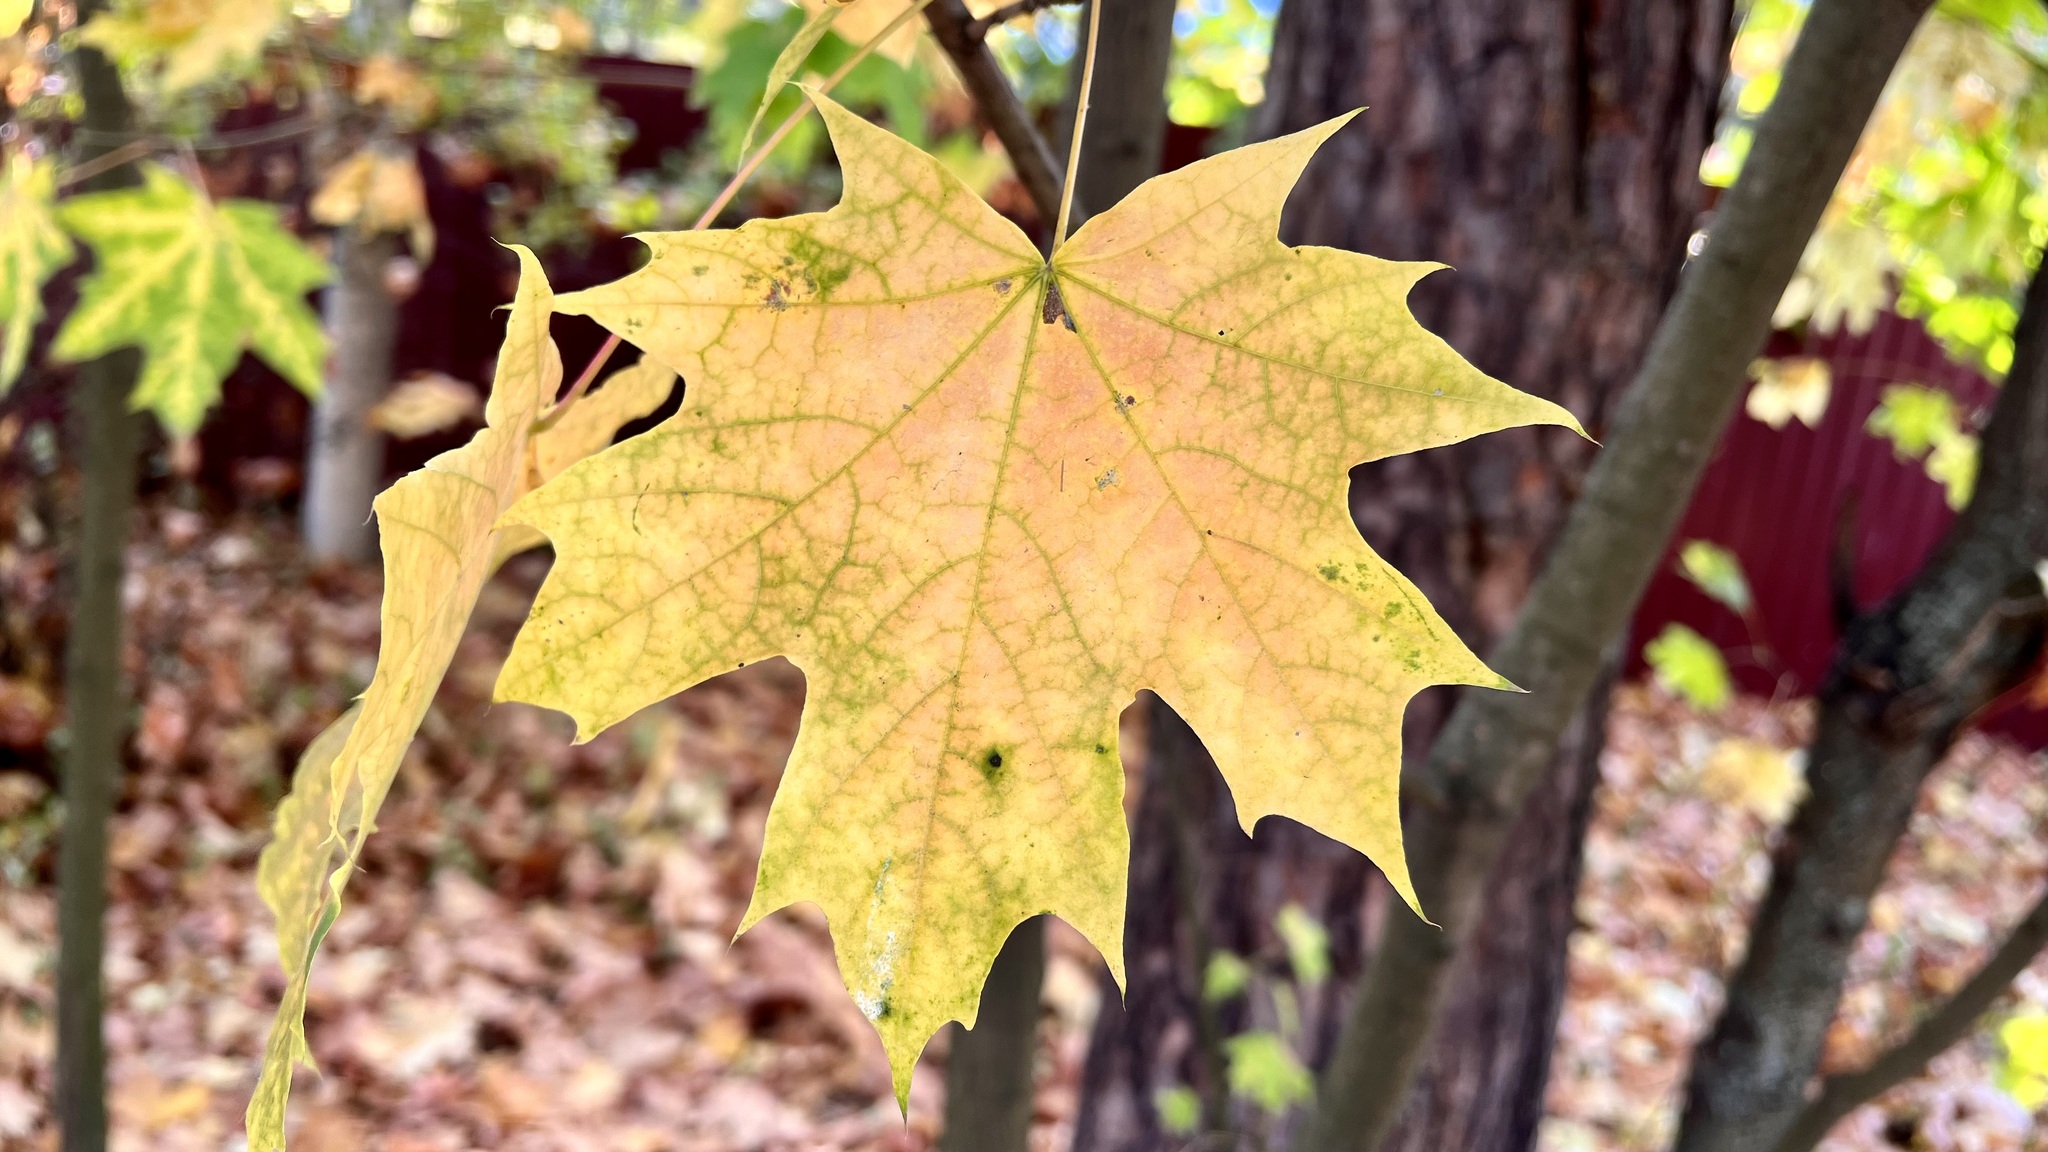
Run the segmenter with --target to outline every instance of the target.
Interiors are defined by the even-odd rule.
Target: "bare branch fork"
[[[1822,1140],[1834,1124],[1856,1108],[1918,1073],[1928,1062],[1966,1036],[1998,997],[2048,944],[2048,893],[2044,893],[1981,969],[1950,998],[1922,1020],[1911,1034],[1860,1071],[1825,1078],[1821,1090],[1777,1147],[1776,1152],[1807,1152]]]
[[[955,66],[974,101],[1010,157],[1017,176],[1029,194],[1041,220],[1050,228],[1059,215],[1065,168],[1035,124],[974,25],[963,0],[933,0],[925,10],[925,18],[935,37]],[[1073,208],[1075,222],[1085,219],[1086,214],[1077,203]]]
[[[1033,14],[1046,8],[1077,4],[1082,0],[1014,0],[984,16],[972,20],[966,27],[966,34],[972,41],[979,42],[985,39],[989,31],[1012,20]]]

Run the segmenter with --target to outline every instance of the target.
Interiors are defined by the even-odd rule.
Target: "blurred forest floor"
[[[493,582],[402,774],[315,972],[307,1028],[324,1075],[300,1079],[294,1152],[877,1150],[930,1148],[943,1091],[943,1035],[917,1075],[907,1125],[897,1114],[879,1044],[839,985],[821,918],[797,909],[768,919],[727,951],[749,890],[769,800],[800,715],[802,677],[779,659],[722,677],[573,748],[566,718],[488,700],[495,674],[547,562],[528,555]],[[144,504],[126,599],[138,722],[113,848],[114,893],[107,967],[115,1148],[180,1152],[240,1147],[242,1111],[282,979],[252,872],[293,758],[369,679],[377,638],[377,578],[369,572],[306,568],[278,516],[210,520],[160,499]],[[1649,1152],[1667,1140],[1686,1053],[1711,1019],[1722,973],[1764,880],[1771,829],[1797,788],[1786,757],[1811,723],[1804,704],[1745,701],[1705,717],[1648,688],[1620,691],[1610,729],[1543,1141],[1545,1152]],[[1909,1027],[1917,1008],[1965,978],[2048,877],[2048,787],[2028,757],[1973,736],[1936,775],[1872,917],[1830,1049],[1830,1067],[1851,1067]],[[55,942],[48,739],[64,608],[56,550],[21,528],[0,561],[0,865],[0,1148],[52,1150],[49,1012]],[[1987,1030],[1839,1129],[1830,1152],[1900,1148],[1985,1152],[2033,1147],[2035,1118],[1993,1083],[1997,1046]],[[1074,932],[1053,930],[1034,1147],[1065,1152],[1102,967]],[[2021,979],[2013,999],[2048,1010],[2048,964]],[[0,490],[16,527],[35,522],[32,493]]]

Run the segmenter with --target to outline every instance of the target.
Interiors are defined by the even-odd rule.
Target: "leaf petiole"
[[[1094,0],[1089,5],[1089,28],[1081,84],[1078,96],[1073,130],[1065,172],[1057,221],[1049,252],[1056,253],[1068,234],[1074,188],[1089,107],[1098,37],[1100,12],[1103,0]]]

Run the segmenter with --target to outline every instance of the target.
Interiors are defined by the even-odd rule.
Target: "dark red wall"
[[[1917,322],[1885,313],[1867,334],[1796,338],[1780,334],[1768,350],[1773,356],[1821,356],[1832,367],[1833,391],[1825,418],[1816,430],[1794,421],[1778,431],[1738,411],[1635,618],[1630,654],[1631,673],[1642,674],[1641,645],[1672,620],[1690,626],[1722,647],[1743,690],[1809,694],[1825,672],[1838,634],[1830,601],[1829,560],[1839,526],[1851,542],[1853,592],[1858,608],[1868,609],[1896,591],[1913,575],[1954,518],[1940,485],[1926,476],[1920,462],[1896,460],[1888,442],[1863,431],[1887,384],[1914,383],[1946,389],[1971,413],[1981,414],[1995,397],[1995,388],[1979,374],[1950,360]],[[1777,668],[1745,657],[1752,640],[1742,621],[1677,575],[1676,549],[1690,539],[1706,539],[1735,551],[1750,579],[1761,637],[1775,655]],[[1999,704],[1993,725],[2038,748],[2048,744],[2048,711],[2025,708],[2016,696]]]

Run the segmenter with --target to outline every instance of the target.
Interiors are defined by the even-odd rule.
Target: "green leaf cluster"
[[[1903,461],[1922,461],[1927,476],[1944,487],[1945,499],[1951,508],[1959,510],[1967,504],[1974,489],[1978,460],[1978,437],[1966,430],[1954,398],[1946,391],[1915,384],[1887,386],[1865,425],[1866,431],[1890,442],[1897,457]]]

